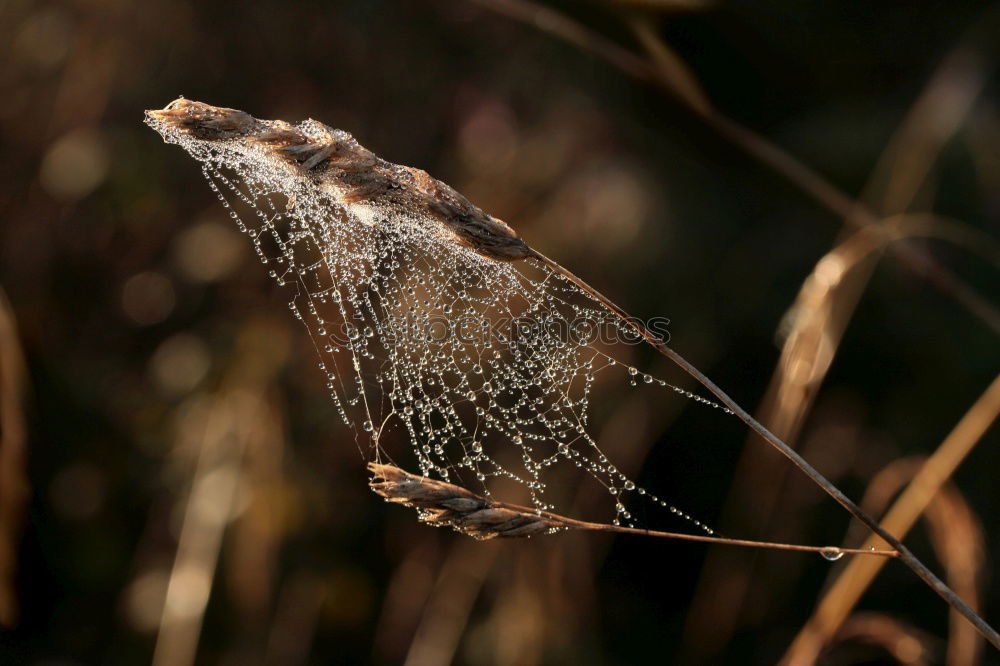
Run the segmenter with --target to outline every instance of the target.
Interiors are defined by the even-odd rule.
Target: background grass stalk
[[[982,618],[909,550],[903,543],[884,528],[813,467],[798,453],[759,422],[703,373],[651,332],[642,324],[584,281],[554,261],[536,252],[534,259],[543,265],[572,281],[631,326],[654,348],[676,364],[716,396],[723,405],[728,408],[755,432],[786,457],[810,479],[855,517],[899,553],[899,558],[944,600],[972,623],[976,628],[996,649],[1000,650],[1000,634]]]

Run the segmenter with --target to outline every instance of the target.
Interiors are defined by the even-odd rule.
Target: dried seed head
[[[244,136],[254,131],[258,121],[243,111],[220,107],[215,107],[199,102],[178,98],[161,110],[146,110],[147,123],[162,134],[165,127],[172,126],[182,130],[201,140],[214,141]]]
[[[437,222],[455,241],[491,259],[510,261],[534,256],[533,252],[506,223],[489,215],[452,188],[419,169],[391,163],[380,158],[357,142],[350,133],[310,120],[292,124],[283,121],[259,120],[244,112],[180,98],[161,110],[146,111],[146,122],[168,141],[176,143],[191,139],[208,143],[240,142],[259,147],[263,154],[273,155],[318,185],[333,192],[343,205],[359,205],[412,214],[421,220]]]
[[[289,307],[313,335],[336,410],[346,425],[362,427],[378,451],[383,433],[405,433],[423,470],[496,470],[523,490],[533,509],[492,501],[454,485],[384,469],[372,485],[389,500],[415,507],[427,522],[450,525],[481,538],[528,535],[561,528],[599,529],[603,527],[550,513],[546,468],[561,463],[575,464],[603,484],[614,501],[616,522],[633,521],[622,496],[633,492],[683,518],[687,515],[634,485],[603,455],[591,455],[599,446],[587,429],[590,388],[597,372],[616,363],[593,345],[588,331],[637,332],[670,356],[664,343],[576,276],[528,248],[507,225],[481,211],[456,191],[420,170],[388,163],[361,146],[350,134],[311,120],[295,123],[255,119],[240,111],[180,99],[161,111],[149,111],[146,121],[170,143],[178,144],[200,163],[207,181],[279,285],[296,285]],[[523,272],[517,258],[531,258],[541,271]],[[520,457],[496,454],[505,446],[520,449]],[[532,451],[536,442],[552,454],[542,459]],[[440,336],[442,319],[447,320],[446,335]]]
[[[374,475],[369,486],[388,501],[415,508],[419,511],[423,521],[433,525],[450,526],[461,532],[479,539],[489,539],[499,537],[524,537],[566,529],[568,525],[557,520],[554,516],[542,515],[531,509],[492,502],[460,486],[437,480],[411,474],[395,466],[371,463],[367,467]]]

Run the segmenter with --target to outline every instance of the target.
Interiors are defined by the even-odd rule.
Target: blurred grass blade
[[[25,513],[30,495],[30,483],[27,477],[27,436],[23,405],[26,376],[26,369],[13,314],[4,292],[0,289],[0,627],[12,628],[19,623],[19,607],[15,580]]]
[[[225,529],[229,522],[233,504],[242,475],[242,459],[249,428],[260,406],[253,396],[237,391],[216,395],[205,407],[208,412],[203,426],[200,420],[188,421],[188,432],[181,432],[180,437],[200,448],[184,515],[175,560],[167,588],[161,622],[152,661],[153,666],[190,666],[195,663],[198,643],[205,612],[215,577]],[[190,432],[202,427],[202,432]]]
[[[963,496],[953,484],[945,484],[925,513],[932,545],[946,570],[949,585],[975,608],[981,607],[982,587],[986,564],[986,552],[985,539],[981,521]],[[983,646],[983,638],[952,609],[949,614],[949,637],[946,660],[947,666],[960,666],[979,662]]]
[[[1000,411],[1000,376],[998,376],[979,399],[972,406],[933,455],[926,462],[881,522],[884,529],[899,538],[906,535],[943,485],[991,426]],[[842,571],[840,575],[821,600],[813,614],[788,649],[782,663],[792,665],[813,663],[824,645],[828,643],[882,567],[883,562],[874,558],[854,558]],[[884,543],[878,536],[871,536],[863,547],[878,547]]]
[[[848,618],[838,636],[838,643],[857,643],[878,646],[903,666],[930,666],[932,637],[914,627],[886,614],[871,612],[859,612]],[[848,653],[839,663],[859,663],[860,659],[871,658],[866,654],[862,657],[856,657],[854,653]]]
[[[683,104],[699,115],[707,115],[715,111],[707,95],[693,72],[679,54],[659,37],[651,21],[646,18],[636,18],[630,21],[631,28],[637,39],[646,51],[662,84],[674,93]]]
[[[944,567],[949,585],[975,609],[981,605],[986,559],[985,535],[980,521],[961,493],[951,482],[946,482],[928,506],[924,515],[931,544]],[[874,515],[882,515],[898,492],[908,484],[926,463],[925,456],[898,458],[878,472],[870,482],[861,503],[865,510]],[[949,636],[946,663],[950,666],[977,663],[982,647],[981,636],[953,613],[950,617]],[[857,525],[851,525],[844,543],[854,543],[865,537]],[[842,640],[849,618],[834,640]]]
[[[607,4],[613,7],[654,11],[666,13],[699,12],[712,8],[716,3],[712,0],[606,0]]]
[[[714,110],[697,114],[710,128],[752,157],[781,175],[826,209],[839,216],[851,227],[862,228],[880,223],[879,212],[852,198],[820,174],[763,136]],[[561,13],[528,0],[466,0],[540,29],[602,58],[635,79],[664,88],[673,96],[677,96],[676,83],[666,84],[662,75],[633,53]],[[916,247],[901,245],[893,248],[894,253],[907,269],[953,299],[996,333],[1000,333],[1000,310],[932,256]],[[981,23],[988,25],[995,16],[991,15]],[[686,105],[694,111],[699,107]],[[958,48],[964,52],[966,44]],[[954,100],[965,99],[959,95]]]

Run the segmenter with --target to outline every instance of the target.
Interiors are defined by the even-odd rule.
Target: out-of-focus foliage
[[[778,326],[804,280],[839,237],[842,222],[650,88],[630,80],[591,54],[473,4],[453,1],[238,2],[13,0],[0,10],[0,284],[12,303],[29,369],[29,478],[33,491],[17,576],[20,624],[0,635],[0,662],[16,664],[140,664],[203,664],[258,664],[449,663],[487,664],[696,662],[709,655],[729,663],[774,663],[805,621],[832,566],[820,558],[784,553],[731,552],[740,571],[767,571],[728,598],[697,599],[699,572],[709,550],[703,546],[577,535],[487,545],[415,523],[411,512],[386,506],[366,489],[364,443],[336,422],[305,334],[188,159],[141,124],[143,109],[161,107],[179,94],[270,118],[315,118],[354,133],[363,144],[392,161],[418,166],[445,180],[638,316],[670,316],[672,344],[751,409],[760,400],[779,356]],[[805,161],[853,196],[860,193],[883,150],[938,64],[988,10],[979,3],[829,3],[806,10],[800,3],[775,1],[691,9],[691,3],[558,3],[557,8],[632,48],[622,11],[652,11],[662,37],[684,58],[716,106]],[[891,460],[932,451],[997,371],[996,335],[959,305],[886,256],[866,290],[799,440],[803,453],[854,497]],[[839,544],[848,525],[845,514],[797,475],[780,476],[776,507],[763,524],[720,523],[740,454],[746,435],[737,422],[678,399],[656,405],[619,391],[595,396],[605,450],[651,489],[732,536]],[[955,218],[995,238],[1000,234],[1000,120],[996,82],[988,84],[938,158],[916,207]],[[892,618],[888,626],[942,654],[947,627],[944,604],[901,567],[889,566],[862,605]],[[995,474],[1000,462],[996,438],[979,446],[954,480],[974,513],[987,518],[1000,511]],[[999,294],[996,267],[973,248],[933,242],[924,247],[984,295]],[[725,637],[705,634],[685,618],[695,601],[735,617]],[[845,644],[829,656],[846,664],[888,652]],[[987,563],[996,560],[1000,528],[985,518]],[[984,594],[988,617],[1000,607],[1000,586]],[[923,532],[911,539],[919,554],[935,557]],[[599,509],[599,498],[579,496],[579,514]],[[753,504],[754,493],[727,500]]]

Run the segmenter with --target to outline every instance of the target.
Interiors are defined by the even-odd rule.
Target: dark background
[[[386,505],[366,488],[365,460],[331,408],[309,344],[249,247],[230,227],[191,159],[141,124],[143,108],[160,108],[179,95],[269,118],[314,118],[342,128],[388,160],[425,168],[516,228],[529,243],[578,273],[635,315],[670,317],[672,344],[752,412],[760,406],[786,341],[781,323],[818,261],[845,237],[844,220],[653,85],[630,78],[592,52],[471,2],[225,2],[8,0],[0,6],[0,281],[9,300],[27,367],[28,502],[14,580],[20,617],[0,637],[3,664],[148,664],[160,634],[159,664],[397,664],[489,664],[776,663],[808,618],[834,565],[815,555],[730,549],[648,539],[577,534],[486,544],[418,524],[411,511]],[[628,22],[641,17],[679,54],[721,113],[752,129],[879,213],[932,211],[961,223],[957,239],[897,242],[928,254],[988,300],[998,295],[995,243],[1000,219],[1000,120],[989,35],[997,35],[997,8],[984,3],[596,2],[549,5],[641,56]],[[996,329],[888,252],[871,269],[832,362],[793,442],[849,495],[860,499],[879,470],[904,457],[931,454],[992,380],[998,364]],[[642,398],[608,387],[595,398],[603,448],[648,487],[729,535],[815,544],[841,544],[849,517],[733,420],[671,395]],[[950,639],[946,605],[905,568],[892,562],[863,597],[860,608],[887,622],[860,638],[843,637],[822,656],[823,663],[897,663],[914,654],[877,647],[908,636],[926,663],[943,663]],[[964,553],[987,548],[972,572],[980,577],[986,618],[998,617],[1000,587],[990,575],[1000,543],[997,438],[992,432],[973,451],[954,477],[973,527],[959,536],[916,528],[908,542],[939,571],[934,543],[955,542]],[[908,207],[881,203],[895,176],[879,179],[876,166],[939,68],[961,43],[973,61],[941,78],[930,97],[948,118],[953,87],[978,76],[985,82],[934,150],[907,162],[929,169]],[[212,438],[243,437],[239,478],[197,476]],[[191,574],[175,570],[178,542],[200,500],[204,527],[222,510],[217,530],[189,532]],[[170,634],[161,614],[168,582],[196,592],[180,599]],[[606,500],[583,497],[575,507],[600,519]],[[211,589],[203,619],[185,599]],[[917,126],[906,141],[934,136],[937,128]],[[17,525],[0,538],[17,544]]]

